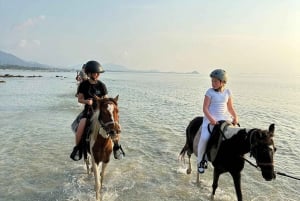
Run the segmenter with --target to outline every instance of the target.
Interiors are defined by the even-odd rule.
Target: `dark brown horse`
[[[100,190],[102,186],[105,170],[110,160],[110,156],[113,150],[113,144],[116,143],[117,145],[120,137],[121,129],[119,122],[119,111],[117,102],[118,100],[118,95],[114,98],[106,98],[97,100],[97,109],[94,113],[91,119],[90,133],[89,142],[89,152],[91,157],[92,165],[92,169],[94,173],[95,183],[96,199],[100,201]],[[89,157],[86,151],[84,155],[88,172],[89,173],[90,168]],[[100,165],[102,165],[101,170],[101,174],[99,171]]]
[[[268,130],[255,129],[247,129],[239,128],[232,137],[221,142],[218,153],[215,159],[212,163],[214,167],[214,172],[212,190],[212,200],[218,185],[219,176],[223,173],[229,172],[233,179],[236,193],[238,201],[242,201],[241,182],[241,171],[243,170],[245,161],[244,154],[248,153],[256,159],[257,166],[260,168],[263,177],[267,182],[275,178],[275,174],[274,170],[273,157],[276,149],[275,148],[273,140],[275,125],[271,124]],[[191,174],[191,165],[190,158],[193,153],[197,156],[197,150],[199,139],[199,133],[198,131],[203,121],[203,117],[196,117],[191,121],[186,129],[186,143],[181,152],[180,153],[180,158],[184,161],[185,154],[187,153],[189,165],[187,170],[187,174]],[[216,125],[213,132],[220,130],[220,126]],[[197,183],[199,183],[199,172],[197,175]]]

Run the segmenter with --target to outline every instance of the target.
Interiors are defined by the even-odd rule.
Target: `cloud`
[[[43,15],[41,15],[33,18],[29,18],[25,21],[13,27],[13,30],[20,31],[26,30],[36,26],[38,24],[44,20],[45,20],[46,17]]]
[[[23,48],[27,46],[27,40],[20,40],[18,44],[18,48],[19,47]]]
[[[17,46],[21,48],[30,48],[39,47],[41,44],[40,40],[35,40],[37,39],[33,40],[29,40],[23,39],[19,41]]]

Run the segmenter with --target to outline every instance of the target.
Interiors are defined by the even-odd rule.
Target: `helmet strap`
[[[217,92],[222,92],[224,87],[225,86],[220,86],[219,88],[215,89],[213,89]]]

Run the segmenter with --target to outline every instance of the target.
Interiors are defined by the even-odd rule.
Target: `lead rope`
[[[242,159],[247,162],[252,166],[256,168],[257,169],[259,169],[259,166],[256,165],[247,159],[245,157],[241,156]]]
[[[291,178],[296,180],[300,180],[300,178],[293,176],[287,174],[282,172],[276,171],[274,172],[278,175],[279,175]],[[244,160],[249,163],[249,164],[257,169],[259,169],[259,167],[247,159],[241,156],[243,160]]]
[[[285,176],[293,179],[300,180],[300,178],[298,178],[294,176],[288,175],[285,173],[280,172],[276,172],[276,174],[283,176]]]

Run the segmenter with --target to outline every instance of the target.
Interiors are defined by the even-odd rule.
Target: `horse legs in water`
[[[191,162],[190,157],[191,159],[191,154],[188,153],[188,167],[186,172],[188,173],[186,174],[191,174],[192,169],[191,166]],[[200,176],[198,170],[197,172],[197,176],[196,183],[198,184],[200,183],[199,180],[200,182],[199,177]]]
[[[241,172],[236,171],[234,172],[230,172],[231,175],[233,179],[236,193],[238,201],[242,201],[242,197],[241,184]]]
[[[91,158],[89,154],[87,157],[88,158],[84,160],[86,161],[84,161],[86,166],[88,176],[90,174],[92,169],[90,159],[91,161]]]
[[[96,164],[95,160],[94,162],[94,157],[92,157],[92,166],[94,174],[95,184],[96,200],[100,200],[100,191],[102,183],[101,185],[100,180],[99,176],[100,178],[99,169],[99,164]]]
[[[101,173],[99,173],[99,164],[96,164],[94,160],[93,162],[93,167],[92,167],[94,172],[95,186],[96,196],[96,200],[101,200],[100,195],[100,191],[102,187],[104,175],[105,174],[105,170],[107,166],[108,163],[106,163],[102,162],[101,164],[102,168],[101,169]]]
[[[190,162],[191,155],[188,155],[188,163],[187,174],[191,174],[192,169],[191,168],[191,160]]]
[[[216,169],[218,168],[214,168],[213,178],[213,182],[212,186],[213,190],[212,189],[211,199],[213,200],[216,190],[218,186],[218,181],[221,173],[219,173],[221,172]]]
[[[238,201],[242,201],[241,183],[241,173],[237,171],[232,171],[234,172],[230,172],[231,175],[233,179],[236,193]],[[211,200],[213,200],[216,190],[218,186],[218,181],[221,174],[225,172],[220,170],[215,167],[214,170],[213,177],[213,181],[212,188]]]
[[[104,176],[105,170],[107,166],[108,163],[106,163],[102,162],[102,169],[100,174],[101,178],[100,182],[101,184],[102,187]]]

